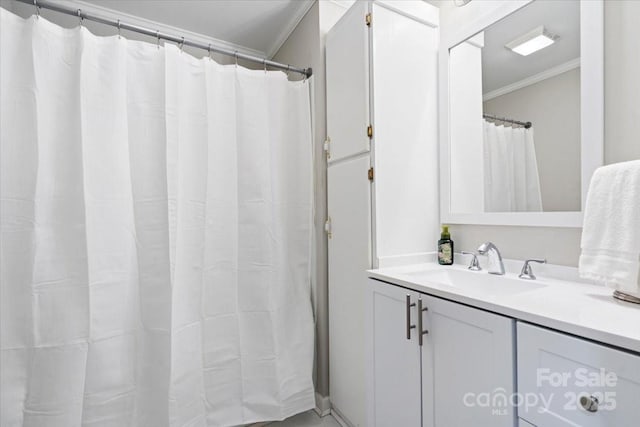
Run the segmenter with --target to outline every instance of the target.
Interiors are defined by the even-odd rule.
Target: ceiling
[[[274,55],[313,4],[313,0],[85,0],[85,3],[118,11],[127,14],[197,33],[257,52],[270,57]]]
[[[483,92],[487,93],[519,81],[559,65],[580,57],[580,21],[579,2],[574,0],[537,0],[488,28],[484,33],[484,47],[482,51]],[[556,42],[550,46],[527,56],[518,55],[505,47],[506,44],[542,24],[551,33],[558,36]]]

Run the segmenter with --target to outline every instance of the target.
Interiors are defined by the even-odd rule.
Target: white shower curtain
[[[534,141],[533,134],[533,128],[526,129],[522,127],[508,127],[484,120],[484,194],[485,212],[543,211]]]
[[[96,37],[83,28],[63,29],[41,18],[23,19],[1,9],[1,292],[1,426],[226,426],[283,418],[314,406],[312,375],[314,329],[310,302],[311,176],[311,138],[309,82],[288,82],[284,73],[257,71],[195,59],[171,45],[165,47],[113,37]]]

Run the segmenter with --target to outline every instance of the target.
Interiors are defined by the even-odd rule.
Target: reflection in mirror
[[[452,213],[581,211],[580,60],[580,1],[568,0],[537,0],[450,50],[450,208]]]

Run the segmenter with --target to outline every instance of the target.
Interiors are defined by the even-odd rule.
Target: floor
[[[307,412],[299,414],[284,421],[269,423],[267,427],[341,427],[339,423],[330,415],[321,418],[312,410]]]

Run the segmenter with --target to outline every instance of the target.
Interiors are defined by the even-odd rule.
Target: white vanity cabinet
[[[421,356],[422,368],[423,427],[458,426],[476,426],[509,427],[514,425],[516,414],[508,400],[515,391],[515,323],[513,319],[428,295],[422,295],[423,305],[427,310],[423,315],[424,328],[429,333],[424,336]]]
[[[367,387],[368,391],[367,426],[421,426],[421,348],[417,342],[417,303],[419,296],[417,292],[369,279],[367,294],[366,324],[368,332],[366,345],[368,358]]]
[[[635,354],[518,321],[517,333],[518,387],[519,393],[529,399],[530,404],[524,404],[518,409],[519,417],[538,427],[574,426],[591,427],[636,426],[640,424],[640,356]]]
[[[516,421],[513,409],[496,395],[508,399],[515,390],[514,320],[509,318],[430,296],[370,278],[368,283],[366,319],[367,331],[367,426],[400,426],[407,427],[472,426],[513,427]]]

